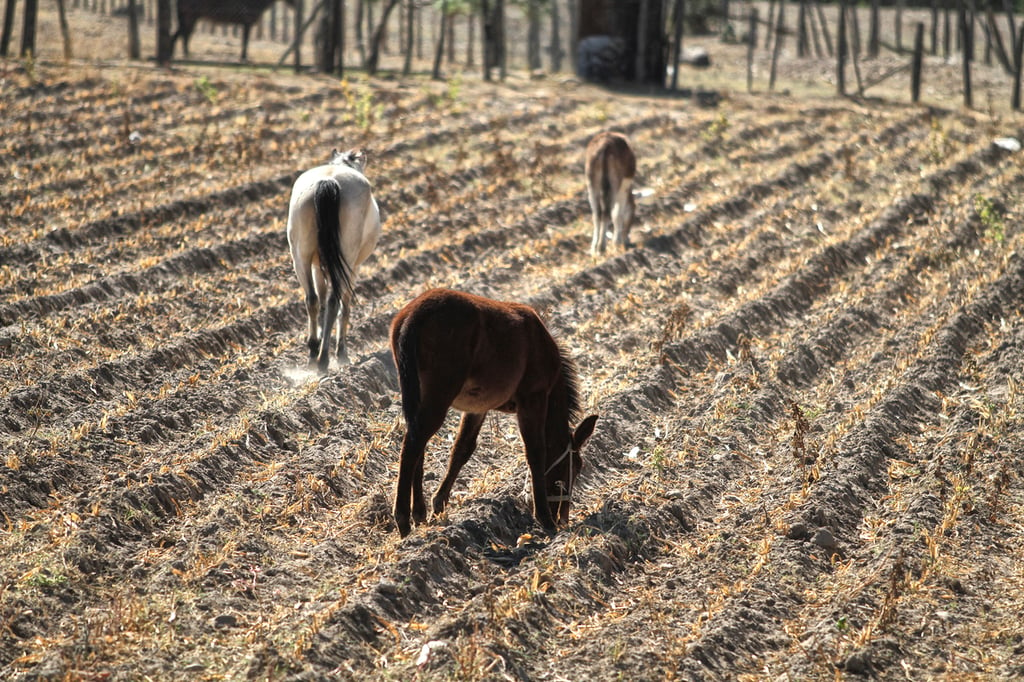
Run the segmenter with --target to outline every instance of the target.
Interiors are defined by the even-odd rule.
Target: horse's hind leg
[[[600,198],[596,189],[592,186],[588,184],[588,197],[592,212],[593,230],[591,249],[591,255],[597,255],[605,250],[605,228],[604,221],[601,214]]]
[[[461,469],[474,451],[477,443],[477,438],[485,417],[487,413],[463,413],[458,434],[451,450],[447,472],[434,497],[432,503],[434,515],[440,514],[446,506],[450,496],[451,489]]]
[[[339,363],[344,365],[351,364],[347,352],[347,345],[346,341],[350,320],[352,298],[353,298],[351,291],[346,291],[341,298],[341,318],[338,327],[338,335],[337,356]]]
[[[323,315],[323,322],[320,341],[321,342],[317,364],[319,373],[324,376],[328,373],[330,354],[331,332],[338,315],[339,303],[337,292],[332,290],[327,296],[324,306]]]

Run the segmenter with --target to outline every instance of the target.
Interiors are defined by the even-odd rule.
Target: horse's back
[[[561,362],[558,347],[535,311],[524,304],[496,301],[471,294],[447,289],[431,289],[413,300],[396,315],[391,328],[392,350],[397,363],[401,363],[403,354],[416,353],[420,378],[432,384],[450,381],[458,385],[445,388],[455,395],[452,405],[465,412],[485,412],[492,409],[501,409],[513,401],[518,393],[547,390]]]
[[[585,166],[587,175],[592,178],[606,162],[610,172],[623,179],[632,179],[636,173],[636,157],[627,137],[623,134],[611,131],[602,131],[594,136],[588,144],[585,156]]]
[[[335,181],[340,187],[342,200],[339,209],[339,217],[342,228],[341,245],[351,266],[356,266],[368,257],[378,241],[381,230],[379,209],[373,196],[371,184],[361,172],[346,165],[327,164],[304,171],[294,183],[289,206],[288,237],[292,245],[306,244],[315,245],[316,222],[315,209],[316,187],[323,180]]]

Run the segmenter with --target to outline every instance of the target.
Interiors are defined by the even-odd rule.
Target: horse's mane
[[[559,350],[561,358],[561,372],[565,387],[565,396],[569,419],[570,424],[575,424],[582,418],[582,409],[580,404],[578,371],[575,362],[571,359],[563,348],[559,345]]]

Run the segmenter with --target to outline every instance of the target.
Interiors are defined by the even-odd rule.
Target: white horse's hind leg
[[[327,295],[324,306],[321,339],[321,344],[317,363],[319,374],[324,375],[328,374],[331,338],[331,332],[338,315],[339,303],[337,293],[332,290]]]
[[[350,319],[352,296],[351,292],[346,292],[342,295],[341,302],[341,318],[338,327],[338,335],[337,356],[339,363],[344,365],[351,364],[347,352],[347,347],[346,340]]]

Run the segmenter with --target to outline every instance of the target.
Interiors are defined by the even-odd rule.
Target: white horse
[[[632,187],[636,170],[636,160],[634,152],[626,136],[616,132],[604,131],[594,136],[587,145],[585,156],[585,173],[589,200],[592,211],[594,227],[591,252],[595,256],[605,251],[606,230],[609,223],[613,226],[615,243],[622,247],[629,246],[629,233],[635,213],[635,202]]]
[[[334,150],[329,164],[307,170],[295,182],[290,199],[287,234],[295,271],[305,295],[308,323],[309,367],[315,364],[321,376],[328,372],[331,332],[337,317],[340,299],[342,315],[338,330],[337,356],[342,365],[349,362],[345,340],[349,324],[356,268],[373,252],[381,232],[380,213],[369,182],[363,174],[365,155],[360,151],[352,150],[342,153]]]

